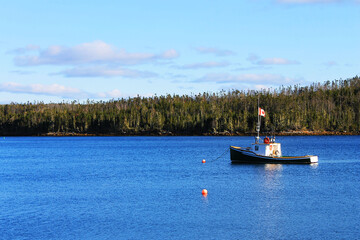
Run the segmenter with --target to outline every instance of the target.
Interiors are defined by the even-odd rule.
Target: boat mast
[[[260,109],[259,105],[260,93],[258,95],[258,111],[257,116],[258,114],[258,120],[256,128],[257,134],[256,140],[255,143],[259,143],[259,139],[260,139],[259,135],[260,129],[260,120],[259,107]]]

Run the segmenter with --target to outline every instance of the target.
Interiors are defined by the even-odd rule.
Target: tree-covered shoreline
[[[236,90],[219,92],[214,94],[206,93],[194,95],[174,95],[147,97],[139,97],[106,101],[80,103],[76,101],[59,103],[31,103],[21,104],[15,103],[0,105],[0,136],[85,136],[102,135],[117,136],[140,135],[250,135],[254,133],[257,119],[257,101],[260,94],[260,105],[266,112],[266,117],[262,119],[261,131],[266,132],[275,132],[281,135],[299,135],[360,134],[360,80],[357,76],[350,79],[329,81],[322,83],[315,83],[309,86],[303,86],[298,85],[279,88],[275,90],[249,91],[242,91]]]

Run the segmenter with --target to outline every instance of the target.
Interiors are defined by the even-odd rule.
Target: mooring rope
[[[226,153],[231,149],[229,148],[227,148],[220,156],[216,158],[209,161],[210,162],[214,162],[223,157],[225,154]]]

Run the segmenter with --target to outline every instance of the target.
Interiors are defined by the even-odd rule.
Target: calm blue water
[[[253,137],[63,137],[59,138],[45,137],[8,137],[0,139],[0,239],[360,239],[360,136],[348,136],[312,137],[278,137],[284,155],[297,155],[312,154],[320,156],[318,165],[231,165],[228,152],[220,159],[213,161],[227,150],[230,145],[246,146],[253,141]],[[203,197],[201,192],[204,187],[208,190],[208,197]],[[207,164],[200,163],[205,157]]]

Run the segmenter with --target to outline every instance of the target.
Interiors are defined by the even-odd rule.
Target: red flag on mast
[[[264,109],[260,108],[258,109],[259,113],[257,113],[261,116],[265,117],[265,113]]]

